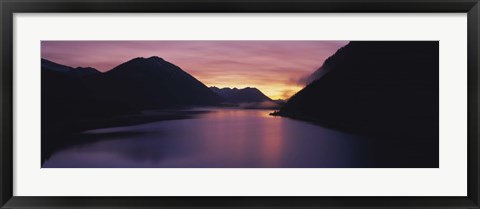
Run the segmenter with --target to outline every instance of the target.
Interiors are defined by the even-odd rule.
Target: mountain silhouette
[[[307,85],[320,78],[330,71],[333,68],[338,64],[342,62],[338,59],[342,59],[342,56],[331,56],[325,60],[321,67],[320,67],[310,75],[303,77],[299,79],[299,83],[301,83]],[[339,48],[335,54],[342,54],[342,51],[346,48],[345,47]]]
[[[75,68],[59,64],[46,59],[41,59],[41,65],[42,69],[47,70],[45,71],[55,72],[63,74],[67,76],[76,77],[84,77],[98,74],[102,73],[94,68],[88,67],[79,67]]]
[[[438,142],[439,104],[439,42],[433,41],[352,41],[326,60],[323,66],[328,67],[328,72],[291,97],[288,101],[275,115],[316,122],[334,128],[369,135],[390,136],[421,139],[432,139]]]
[[[56,150],[66,144],[70,143],[71,134],[91,128],[95,128],[100,124],[110,121],[110,118],[121,115],[137,112],[125,104],[116,102],[108,101],[100,97],[93,91],[89,87],[89,83],[85,79],[96,75],[100,75],[100,72],[91,70],[94,68],[73,68],[42,59],[41,64],[41,143],[42,148],[41,161],[43,162]]]
[[[41,71],[41,99],[42,117],[43,125],[53,124],[57,121],[65,119],[70,120],[75,120],[79,118],[104,116],[115,115],[121,113],[130,112],[129,108],[123,105],[116,103],[112,103],[103,99],[98,97],[88,86],[84,81],[88,76],[100,75],[101,73],[93,68],[74,68],[52,62],[42,58]]]
[[[177,66],[158,57],[154,56],[149,58],[136,58],[126,62],[99,76],[89,78],[93,88],[97,90],[104,97],[110,100],[120,101],[138,109],[147,109],[166,108],[188,106],[193,106],[216,105],[224,101],[223,99],[212,91],[205,85]]]
[[[235,94],[239,92],[240,90],[237,88],[236,87],[232,88],[224,87],[226,88],[219,88],[215,86],[211,86],[210,89],[227,100]]]
[[[208,105],[221,103],[223,99],[197,80],[174,65],[158,57],[137,58],[120,65],[108,72],[102,73],[92,68],[75,68],[59,64],[45,59],[41,59],[41,95],[42,163],[56,150],[77,143],[65,139],[74,138],[72,134],[90,129],[113,126],[130,125],[146,122],[176,118],[188,117],[180,114],[164,115],[147,115],[141,114],[141,110],[153,108],[178,108],[188,105]]]
[[[213,86],[214,87],[210,87],[210,89],[219,95],[223,97],[226,101],[234,103],[242,103],[261,102],[272,101],[271,99],[256,88],[248,87],[242,89],[234,88],[220,88]]]

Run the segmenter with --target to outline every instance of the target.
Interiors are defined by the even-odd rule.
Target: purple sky
[[[74,67],[93,67],[104,72],[109,70],[120,64],[136,57],[145,57],[158,56],[178,66],[208,86],[227,87],[256,87],[273,99],[288,98],[304,86],[297,82],[300,78],[313,72],[330,56],[339,48],[348,43],[347,41],[42,41],[41,48],[41,57],[62,64]]]

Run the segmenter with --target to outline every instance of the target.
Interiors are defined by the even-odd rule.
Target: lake
[[[410,165],[404,163],[420,156],[414,155],[398,156],[403,146],[397,146],[398,142],[385,144],[385,140],[371,139],[350,134],[326,128],[319,125],[297,120],[269,115],[272,110],[254,110],[227,108],[213,108],[194,117],[184,119],[159,121],[137,125],[89,130],[80,135],[86,139],[95,138],[92,142],[64,148],[53,153],[41,167],[46,168],[100,168],[258,168],[328,168],[371,167],[405,167]]]

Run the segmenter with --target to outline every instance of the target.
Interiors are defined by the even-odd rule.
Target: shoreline
[[[77,145],[98,141],[94,139],[85,139],[85,137],[81,137],[82,132],[97,129],[117,127],[138,125],[143,124],[162,121],[175,120],[194,118],[199,115],[210,112],[205,110],[150,110],[143,113],[117,116],[106,118],[85,118],[80,120],[68,121],[60,121],[56,124],[56,128],[50,127],[46,132],[42,127],[41,142],[41,164],[48,160],[49,157],[56,152],[62,149]]]

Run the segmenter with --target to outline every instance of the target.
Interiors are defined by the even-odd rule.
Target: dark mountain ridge
[[[58,77],[58,81],[62,80],[70,82],[70,84],[65,84],[67,89],[74,86],[83,89],[69,95],[63,95],[67,97],[75,97],[75,94],[88,94],[96,100],[100,98],[106,101],[122,103],[139,110],[144,109],[173,108],[188,106],[196,106],[217,105],[224,101],[222,97],[213,92],[209,88],[189,74],[184,71],[177,66],[158,57],[154,56],[149,58],[138,57],[121,64],[109,71],[102,73],[95,69],[90,67],[79,67],[75,68],[63,65],[44,59],[42,59],[42,71],[49,80],[50,74],[54,74]]]
[[[104,73],[100,76],[90,78],[89,82],[91,82],[93,88],[106,98],[122,102],[139,109],[148,109],[167,108],[187,106],[197,106],[216,105],[222,102],[222,98],[213,92],[205,85],[177,66],[158,57],[154,56],[149,58],[136,58],[119,65],[111,70]]]
[[[289,99],[287,103],[275,114],[303,120],[317,122],[330,127],[370,135],[377,135],[401,137],[430,138],[438,141],[439,103],[439,44],[435,41],[352,41],[329,58],[324,65],[330,67],[329,72],[307,86]]]
[[[237,93],[238,93],[239,89],[235,87],[233,88],[229,88],[227,87],[223,88],[219,88],[215,86],[211,86],[210,89],[216,93],[221,96],[225,99],[227,99]]]
[[[116,102],[109,101],[97,96],[87,85],[89,84],[84,82],[84,78],[89,77],[87,72],[76,72],[83,69],[75,69],[46,60],[42,59],[41,76],[41,112],[42,144],[56,137],[53,135],[60,135],[71,132],[80,131],[92,124],[89,122],[84,122],[96,118],[100,118],[107,119],[114,116],[125,114],[134,113],[135,111],[124,104]],[[56,144],[62,144],[59,142]]]
[[[339,63],[342,62],[338,59],[342,59],[342,56],[329,56],[324,62],[321,67],[320,67],[315,71],[311,74],[300,79],[299,82],[304,84],[307,85],[319,79],[327,73]],[[342,54],[345,47],[345,46],[337,50],[335,54]]]
[[[64,140],[75,138],[76,133],[86,130],[98,128],[132,125],[161,120],[186,118],[191,116],[185,113],[155,114],[142,114],[141,110],[150,109],[173,108],[180,108],[190,105],[212,105],[219,104],[223,99],[197,80],[176,66],[157,57],[149,58],[136,58],[120,65],[108,72],[102,73],[92,68],[74,68],[56,63],[45,59],[41,59],[41,96],[42,162],[49,158],[51,154],[60,148],[82,142],[73,140]]]
[[[214,87],[210,87],[210,89],[219,95],[223,97],[226,101],[234,103],[242,103],[261,102],[274,101],[271,99],[256,88],[248,87],[242,89],[234,88],[220,88],[213,86]]]
[[[60,73],[71,77],[78,77],[78,78],[99,74],[101,74],[101,72],[94,68],[90,67],[79,67],[75,68],[68,66],[59,64],[46,59],[41,58],[41,67],[42,69],[47,71]]]

